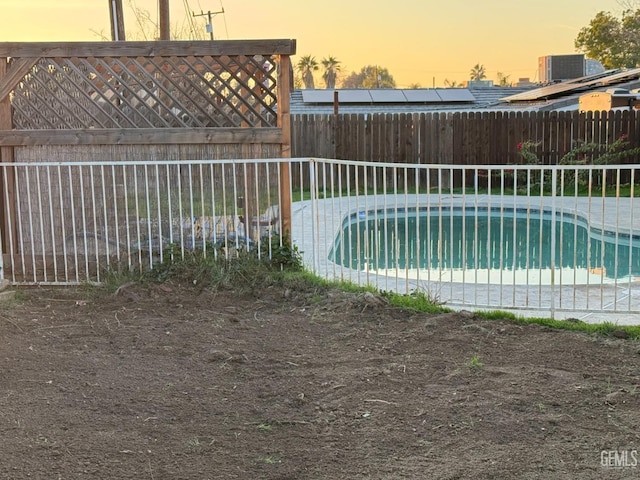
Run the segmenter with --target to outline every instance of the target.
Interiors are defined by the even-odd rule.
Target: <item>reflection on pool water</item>
[[[556,214],[554,244],[552,245],[552,225],[551,212],[538,210],[514,208],[437,207],[433,208],[407,208],[359,212],[346,218],[329,254],[329,260],[349,268],[383,274],[407,270],[413,277],[433,280],[512,284],[582,284],[607,283],[640,279],[640,237],[627,234],[605,232],[589,226],[584,219],[573,214]],[[556,267],[551,269],[552,257]]]

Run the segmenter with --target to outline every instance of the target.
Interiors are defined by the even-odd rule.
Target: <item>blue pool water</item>
[[[626,279],[640,276],[640,237],[621,234],[617,235],[589,227],[584,219],[568,214],[557,214],[556,221],[552,222],[551,213],[539,210],[486,208],[438,207],[359,212],[347,218],[330,251],[329,260],[352,269],[378,271],[394,269],[449,271],[453,272],[473,270],[523,272],[550,270],[553,257],[556,269],[576,270],[610,279]],[[555,246],[552,245],[551,228],[555,228]]]

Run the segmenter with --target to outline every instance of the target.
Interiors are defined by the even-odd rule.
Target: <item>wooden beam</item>
[[[265,40],[223,40],[214,42],[208,41],[133,41],[124,43],[112,42],[0,42],[0,57],[24,58],[59,57],[65,58],[70,57],[144,56],[148,57],[171,56],[269,55],[294,55],[296,50],[296,41],[291,39],[267,39]]]
[[[254,143],[277,144],[281,142],[282,128],[214,128],[152,128],[130,129],[94,129],[72,130],[51,129],[45,130],[10,130],[0,131],[0,147],[48,145],[129,145],[152,144],[160,145],[167,144],[223,144]]]
[[[15,87],[17,83],[21,81],[24,77],[38,61],[40,58],[19,58],[14,60],[9,68],[6,70],[6,58],[0,58],[0,60],[5,61],[5,64],[3,72],[4,73],[0,78],[0,102],[4,100]]]

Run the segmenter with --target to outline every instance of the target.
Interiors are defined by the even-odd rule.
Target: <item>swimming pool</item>
[[[346,217],[329,253],[329,260],[347,268],[387,275],[400,270],[411,271],[423,278],[454,281],[471,281],[493,284],[591,284],[640,279],[640,237],[619,232],[615,234],[589,225],[585,218],[573,213],[557,213],[554,223],[551,211],[531,208],[438,206],[360,211]]]

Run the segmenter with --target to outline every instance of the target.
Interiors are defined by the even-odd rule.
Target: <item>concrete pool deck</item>
[[[464,282],[447,279],[448,270],[438,271],[423,270],[409,274],[405,269],[392,270],[390,275],[382,275],[376,272],[346,268],[329,260],[330,250],[347,216],[359,212],[413,208],[432,208],[445,207],[526,209],[552,211],[585,219],[591,228],[640,236],[640,200],[628,198],[576,197],[539,197],[487,195],[382,194],[331,198],[294,202],[292,206],[292,239],[301,251],[306,266],[321,277],[374,285],[377,289],[407,293],[418,290],[426,292],[454,309],[485,310],[507,310],[524,316],[553,317],[558,319],[575,318],[588,322],[608,322],[631,325],[640,325],[640,283],[634,279],[620,281],[594,276],[589,284],[576,285],[563,281],[561,286],[536,284],[532,285],[472,283],[473,271],[469,270]]]

